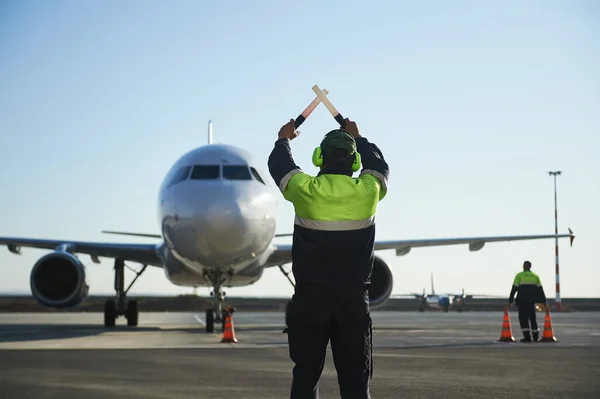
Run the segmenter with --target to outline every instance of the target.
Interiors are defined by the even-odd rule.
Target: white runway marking
[[[198,322],[204,326],[206,326],[205,322],[197,315],[194,315],[194,317]]]

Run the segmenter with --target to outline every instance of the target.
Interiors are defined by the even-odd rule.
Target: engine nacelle
[[[30,285],[33,297],[44,306],[54,308],[68,308],[77,306],[87,297],[89,289],[86,279],[85,268],[78,258],[67,252],[54,252],[40,258],[35,264],[30,275]]]
[[[393,286],[393,277],[390,269],[386,263],[375,255],[373,268],[371,276],[371,285],[369,293],[370,307],[371,309],[375,309],[384,305],[389,298],[391,294]]]

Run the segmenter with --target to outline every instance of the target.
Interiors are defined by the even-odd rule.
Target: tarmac
[[[102,313],[10,313],[0,314],[0,399],[29,397],[83,399],[108,398],[228,398],[288,398],[293,364],[289,361],[286,334],[282,334],[284,318],[283,312],[234,312],[234,330],[239,343],[220,343],[221,329],[209,334],[204,331],[204,313],[140,313],[138,327],[125,327],[125,319],[119,318],[114,329],[104,329]],[[499,342],[503,312],[402,312],[374,311],[374,372],[371,388],[372,397],[378,399],[395,398],[600,398],[600,312],[552,313],[553,332],[559,342],[547,343]],[[320,385],[321,398],[339,398],[336,373],[329,349]],[[511,322],[514,338],[521,338],[516,311],[511,309]],[[538,313],[538,323],[543,330],[545,313]]]

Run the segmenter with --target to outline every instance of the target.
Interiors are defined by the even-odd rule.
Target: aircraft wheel
[[[208,309],[207,311],[206,309],[206,331],[207,333],[211,333],[214,332],[214,314],[212,309]]]
[[[114,327],[117,316],[116,308],[114,299],[109,299],[105,301],[104,312],[104,323],[105,327]]]
[[[137,326],[138,324],[138,304],[136,300],[132,300],[128,302],[125,316],[127,320],[127,325],[130,326]]]
[[[418,309],[419,312],[424,312],[425,310],[425,309],[421,307],[421,308]]]

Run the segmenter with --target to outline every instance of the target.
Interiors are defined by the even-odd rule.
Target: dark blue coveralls
[[[509,297],[509,305],[515,301],[518,308],[518,314],[520,326],[523,334],[522,342],[538,341],[539,335],[539,330],[537,322],[535,303],[546,303],[546,297],[539,276],[535,273],[529,270],[524,270],[515,276]],[[514,295],[517,294],[516,301]]]
[[[375,224],[374,219],[376,204],[384,197],[387,190],[388,166],[377,146],[363,137],[353,138],[347,132],[345,137],[338,134],[337,147],[345,147],[340,141],[348,140],[347,149],[358,151],[363,168],[359,177],[353,179],[351,170],[323,168],[316,177],[304,174],[294,162],[288,139],[277,140],[269,158],[268,164],[271,175],[286,199],[294,204],[296,214],[294,226],[292,253],[292,270],[296,281],[294,293],[286,317],[290,357],[295,364],[290,399],[319,398],[318,383],[324,367],[327,346],[330,341],[342,399],[370,399],[369,384],[372,374],[372,324],[370,313],[368,292],[374,259]],[[336,144],[328,142],[327,137],[321,144],[323,151]]]

